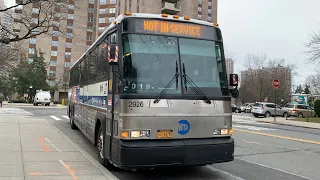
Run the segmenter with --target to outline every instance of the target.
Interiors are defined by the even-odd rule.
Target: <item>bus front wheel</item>
[[[71,129],[75,130],[78,129],[74,122],[74,117],[73,113],[69,110],[69,114],[70,124]]]
[[[113,167],[112,165],[105,156],[104,153],[104,135],[101,125],[99,128],[98,134],[96,138],[97,146],[96,145],[98,152],[98,159],[101,164],[105,167],[109,169]]]

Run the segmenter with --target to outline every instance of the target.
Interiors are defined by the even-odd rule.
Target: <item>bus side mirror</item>
[[[230,74],[230,79],[229,77],[230,81],[230,86],[232,87],[236,87],[234,88],[229,90],[229,93],[230,91],[232,97],[234,98],[238,98],[239,96],[239,90],[237,88],[239,84],[238,79],[238,74]]]
[[[238,74],[230,74],[230,79],[229,77],[230,81],[230,86],[236,86],[237,88],[238,84]]]
[[[116,45],[109,45],[108,48],[108,63],[111,65],[118,65],[118,46]]]

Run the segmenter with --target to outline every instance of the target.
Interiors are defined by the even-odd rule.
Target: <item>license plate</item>
[[[157,138],[172,138],[173,134],[173,131],[171,130],[158,130],[157,133]]]

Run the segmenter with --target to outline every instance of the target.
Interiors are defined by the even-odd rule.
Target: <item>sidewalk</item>
[[[256,117],[233,115],[234,118],[249,120],[253,120],[253,121],[269,123],[275,124],[286,125],[298,127],[302,127],[316,129],[320,129],[320,123],[306,122],[296,121],[288,119],[286,120],[285,118],[281,117],[276,117],[276,122],[274,122],[274,117],[266,118],[261,117],[257,118]]]
[[[32,107],[49,107],[47,108],[54,107],[65,108],[68,106],[66,105],[62,106],[61,104],[55,104],[51,103],[50,106],[43,106],[41,105],[37,106],[33,106],[33,104],[25,103],[13,103],[3,102],[3,107],[29,107],[27,108]]]
[[[12,116],[0,115],[0,180],[56,180],[88,180],[92,179],[97,180],[109,180],[117,179],[114,175],[88,154],[64,135],[64,134],[48,121],[44,119],[31,116]]]

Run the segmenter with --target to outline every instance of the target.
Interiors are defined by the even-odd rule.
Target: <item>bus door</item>
[[[108,59],[109,63],[108,70],[108,86],[107,113],[106,132],[107,136],[106,140],[110,142],[106,142],[105,147],[106,148],[105,155],[107,157],[109,157],[112,159],[116,159],[111,157],[115,155],[111,155],[112,149],[112,143],[115,135],[114,120],[115,99],[116,89],[118,89],[114,86],[116,79],[113,72],[115,70],[119,67],[117,66],[113,66],[113,64],[109,62],[111,61],[109,60],[114,61],[114,59],[118,59],[117,55],[113,54],[115,53],[110,53],[110,51],[113,51],[117,43],[116,37],[117,38],[116,32],[113,32],[107,37],[109,46],[108,47]]]

